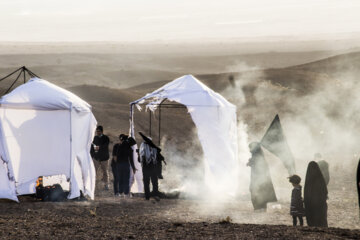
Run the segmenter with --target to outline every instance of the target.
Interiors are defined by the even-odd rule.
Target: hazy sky
[[[0,41],[137,41],[160,40],[222,39],[267,36],[283,36],[308,37],[317,34],[360,32],[360,0],[224,0],[220,1],[204,0],[130,0],[126,1],[118,0],[0,0]]]

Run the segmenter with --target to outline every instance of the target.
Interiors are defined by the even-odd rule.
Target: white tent
[[[173,81],[135,101],[131,105],[130,131],[132,136],[134,136],[133,107],[135,105],[141,110],[140,104],[145,104],[151,111],[155,111],[157,107],[165,99],[171,101],[177,102],[186,106],[197,128],[198,136],[204,152],[206,181],[211,187],[215,188],[220,187],[222,192],[235,193],[238,176],[238,166],[237,127],[236,106],[230,103],[223,97],[206,86],[192,75],[185,75]],[[141,172],[136,173],[141,175]]]
[[[97,123],[91,111],[90,105],[72,93],[46,81],[38,78],[32,78],[26,83],[18,87],[0,99],[0,198],[6,198],[18,201],[17,195],[30,194],[35,192],[36,181],[39,176],[64,175],[70,180],[70,191],[69,198],[74,198],[80,196],[80,190],[93,199],[95,187],[95,169],[89,151]]]

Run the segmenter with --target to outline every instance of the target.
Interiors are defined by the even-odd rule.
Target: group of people
[[[111,167],[113,175],[113,188],[115,196],[126,197],[130,197],[130,185],[131,172],[134,176],[138,170],[135,166],[134,160],[138,161],[141,165],[145,199],[149,200],[151,196],[158,200],[160,193],[158,187],[158,179],[162,179],[162,162],[164,158],[161,154],[161,149],[153,143],[150,138],[139,132],[144,141],[143,141],[138,149],[135,139],[124,134],[119,134],[119,142],[113,146],[111,162]],[[293,225],[296,226],[298,219],[301,226],[303,225],[303,216],[306,216],[307,222],[309,226],[327,226],[327,185],[329,181],[329,173],[327,161],[322,160],[320,154],[315,154],[316,161],[310,161],[306,175],[304,195],[304,202],[302,196],[301,178],[297,175],[293,175],[288,178],[293,187],[291,198],[290,214],[293,216]],[[255,143],[250,145],[252,156],[249,160],[248,166],[251,166],[251,180],[250,189],[252,202],[255,210],[259,210],[266,209],[267,202],[273,202],[277,201],[273,185],[269,173],[267,164],[264,159],[260,144]],[[104,189],[109,191],[109,167],[108,160],[110,159],[109,148],[110,141],[108,136],[103,133],[103,126],[97,126],[96,133],[90,151],[97,172],[102,170],[102,180],[104,184]],[[150,190],[150,181],[152,185],[152,193]],[[133,159],[135,155],[138,159]]]
[[[329,181],[328,165],[324,160],[318,161],[320,162],[311,161],[308,166],[305,180],[304,197],[303,201],[302,194],[302,186],[300,185],[301,179],[298,175],[293,175],[289,177],[289,181],[294,187],[292,191],[290,209],[290,214],[293,218],[293,225],[296,226],[297,224],[297,219],[299,219],[300,226],[303,226],[303,218],[305,215],[307,222],[308,226],[323,227],[328,227],[327,218],[327,202],[328,196],[327,185]],[[321,168],[320,166],[324,167],[328,168]]]
[[[327,162],[323,160],[321,154],[316,153],[314,157],[314,161],[311,161],[308,166],[305,180],[304,195],[304,200],[302,197],[301,177],[293,173],[289,178],[289,182],[293,185],[290,207],[290,214],[293,219],[293,225],[296,226],[298,222],[303,227],[303,217],[306,217],[307,223],[310,226],[327,227],[327,198],[328,194],[327,187],[330,179],[329,172],[329,166]],[[251,177],[250,186],[251,200],[255,211],[260,211],[266,210],[267,204],[269,202],[276,202],[277,200],[268,165],[264,158],[264,154],[259,143],[251,143],[249,146],[252,155],[247,165],[251,167]]]
[[[157,201],[159,198],[158,179],[162,177],[162,162],[164,158],[161,154],[161,149],[154,144],[151,139],[140,132],[140,134],[144,140],[138,149],[135,139],[125,134],[119,134],[119,142],[113,146],[111,161],[111,167],[113,175],[113,185],[114,195],[118,197],[131,197],[130,192],[130,185],[131,172],[134,176],[138,170],[135,166],[134,161],[134,155],[139,157],[135,160],[141,164],[143,179],[145,198],[148,201],[152,195]],[[102,125],[96,128],[96,134],[93,141],[90,152],[97,172],[102,171],[102,181],[104,184],[104,189],[109,191],[109,165],[108,160],[110,159],[109,148],[110,141],[109,137],[104,134]],[[150,181],[152,184],[152,193],[150,190]],[[133,154],[135,150],[137,154]]]

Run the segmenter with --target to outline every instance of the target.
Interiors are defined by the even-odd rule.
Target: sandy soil
[[[295,227],[278,224],[280,221],[289,225],[290,219],[285,209],[275,213],[252,213],[248,202],[230,202],[221,213],[214,208],[212,203],[195,200],[178,199],[174,200],[146,201],[141,198],[121,199],[103,194],[96,201],[80,202],[45,203],[22,199],[22,203],[1,203],[0,208],[0,238],[5,239],[35,238],[40,239],[166,239],[288,239],[292,238],[305,239],[360,239],[360,230],[351,230],[336,228],[325,228]],[[244,221],[244,214],[249,223],[260,222],[268,224],[263,225],[255,224],[239,224],[238,221]],[[226,218],[230,215],[239,215],[239,219]],[[330,208],[334,207],[330,203]],[[331,225],[336,223],[331,221]]]
[[[289,214],[289,198],[280,198],[279,202],[268,204],[267,212],[254,212],[249,197],[247,193],[237,199],[231,199],[220,201],[214,199],[184,198],[184,194],[181,194],[179,199],[162,199],[158,202],[153,199],[147,201],[140,197],[125,198],[114,197],[111,190],[107,191],[99,189],[103,184],[97,183],[96,197],[95,201],[71,201],[54,203],[48,202],[40,202],[30,197],[20,197],[20,204],[3,200],[0,205],[0,239],[34,238],[39,239],[178,239],[317,239],[360,239],[360,224],[357,200],[357,194],[354,190],[352,179],[352,172],[347,174],[343,171],[339,173],[334,173],[332,183],[329,187],[328,216],[329,228],[291,227],[292,220]],[[290,194],[290,188],[280,189]]]

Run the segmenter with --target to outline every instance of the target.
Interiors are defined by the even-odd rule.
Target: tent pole
[[[22,67],[21,67],[11,73],[4,77],[0,79],[0,81],[1,81],[11,76],[17,72],[21,70],[25,71],[32,77],[36,77],[41,78],[39,77],[31,71],[24,66]]]
[[[134,132],[134,128],[133,117],[133,104],[130,104],[130,114],[129,118],[130,126],[130,136],[134,138],[135,140],[134,134],[135,136]]]
[[[161,134],[160,136],[161,132],[161,103],[159,106],[159,118],[158,133],[158,141],[160,147],[161,141]]]
[[[158,132],[158,136],[159,140],[158,141],[160,147],[161,143],[161,107],[163,103],[168,99],[166,98],[162,100],[159,104],[159,119]]]
[[[69,193],[68,197],[74,191],[71,187],[71,184],[74,176],[74,171],[73,169],[75,165],[75,162],[73,158],[73,150],[72,133],[72,104],[70,109],[69,110],[70,131],[70,165],[70,179],[69,183],[70,183]],[[83,183],[83,190],[82,188],[83,194],[85,194],[84,189],[85,191],[85,186]],[[95,181],[96,183],[96,180]]]
[[[0,79],[0,81],[1,81],[9,77],[17,72],[22,69],[22,67],[18,69],[4,77]]]
[[[26,83],[26,69],[24,66],[22,71],[23,73],[24,83]]]
[[[22,73],[22,71],[20,71],[20,72],[16,79],[15,80],[7,90],[4,94],[7,94],[11,89],[17,81],[21,75]]]
[[[25,67],[26,70],[31,77],[34,77],[41,78],[35,74],[30,70]]]
[[[149,135],[151,138],[151,134],[152,130],[151,132],[152,128],[151,130],[152,126],[151,117],[151,110],[149,110],[149,125],[150,123],[149,130]]]

